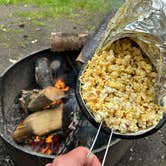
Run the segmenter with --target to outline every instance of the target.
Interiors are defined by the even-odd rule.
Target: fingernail
[[[95,155],[91,152],[90,151],[87,155],[88,158],[93,158],[94,156]]]

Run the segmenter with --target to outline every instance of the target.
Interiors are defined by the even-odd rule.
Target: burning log
[[[47,134],[51,132],[62,128],[62,113],[63,115],[62,107],[57,108],[59,109],[51,109],[37,112],[33,113],[23,120],[17,127],[13,134],[13,138],[16,142],[21,143],[25,141],[25,139],[29,138],[30,136],[35,135],[41,136]]]
[[[51,33],[51,39],[50,37],[51,46],[51,50],[56,52],[69,51],[79,50],[83,47],[86,42],[88,38],[88,34],[72,34],[57,32],[59,33]]]
[[[31,114],[24,119],[17,127],[13,134],[13,138],[16,142],[21,143],[22,143],[31,136],[33,135],[42,136],[59,129],[62,129],[64,133],[65,133],[71,123],[72,119],[72,110],[63,109],[63,106],[61,105],[56,109],[49,109],[41,111],[36,112]]]
[[[51,69],[49,68],[49,64],[48,59],[44,57],[45,58],[38,58],[35,65],[35,76],[37,84],[42,88],[44,88],[48,86],[52,86],[53,84],[53,79]]]
[[[27,114],[28,112],[28,108],[27,108],[29,103],[31,99],[31,96],[35,94],[38,94],[39,92],[39,90],[35,89],[33,90],[22,90],[21,93],[21,97],[19,99],[20,106]]]
[[[64,92],[60,89],[55,87],[48,86],[48,87],[42,90],[37,94],[33,94],[30,98],[31,98],[27,108],[29,109],[27,110],[33,111],[42,110],[42,109],[50,104],[55,101],[63,98],[66,96]]]

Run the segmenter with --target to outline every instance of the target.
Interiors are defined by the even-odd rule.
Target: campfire
[[[20,109],[24,111],[26,114],[25,118],[20,121],[17,126],[13,134],[13,138],[17,143],[27,147],[28,146],[34,151],[40,153],[50,155],[54,155],[63,153],[68,151],[80,145],[90,147],[93,141],[93,139],[96,133],[96,128],[91,125],[81,112],[76,99],[75,92],[76,80],[78,72],[78,64],[70,57],[56,56],[53,58],[41,57],[37,58],[34,68],[34,73],[36,85],[34,89],[27,89],[22,90],[20,95],[19,100]],[[105,137],[102,141],[107,141],[107,136],[100,134]],[[97,146],[101,146],[101,143],[97,142]]]

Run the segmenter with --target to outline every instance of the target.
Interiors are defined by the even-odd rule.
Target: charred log
[[[50,69],[51,69],[54,80],[54,84],[56,80],[59,79],[63,79],[68,71],[70,71],[70,69],[68,65],[64,59],[64,58],[60,56],[56,56],[56,60],[52,61],[50,65]]]
[[[53,79],[51,69],[49,67],[49,63],[47,58],[38,58],[35,65],[35,76],[37,84],[42,88],[44,88],[48,86],[52,86],[53,84]]]
[[[65,136],[67,131],[69,129],[73,129],[71,125],[70,126],[68,125],[72,122],[73,123],[77,123],[77,119],[76,114],[79,113],[80,109],[79,111],[79,107],[77,103],[76,97],[74,91],[70,90],[70,92],[68,94],[68,99],[66,103],[64,105],[64,109],[63,107],[64,114],[63,119],[62,117],[63,122],[67,122],[65,123],[63,123],[63,131]]]
[[[68,118],[70,115],[70,125],[63,124],[63,130],[64,142],[60,144],[59,148],[57,153],[60,154],[67,152],[74,148],[76,144],[76,141],[74,136],[76,131],[77,133],[78,125],[80,122],[80,118],[82,114],[82,113],[79,108],[74,91],[70,91],[69,95],[69,99],[67,103],[64,106],[64,112],[65,112],[69,111]],[[63,116],[62,120],[64,121],[67,120],[63,118],[67,116]]]

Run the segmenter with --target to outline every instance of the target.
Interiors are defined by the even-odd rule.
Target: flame
[[[59,143],[60,139],[59,141],[59,136],[57,135],[49,135],[49,136],[45,138],[45,144],[46,142],[45,148],[44,146],[41,150],[41,153],[44,154],[50,155],[53,154],[53,149],[57,149],[55,148],[58,147]]]
[[[36,136],[34,140],[34,142],[40,142],[41,141],[41,137],[40,136]]]
[[[59,89],[60,89],[64,92],[68,91],[69,89],[68,85],[67,87],[64,81],[60,79],[58,80],[57,80],[55,85],[54,86]]]
[[[29,145],[31,146],[33,150],[37,149],[37,152],[41,152],[43,154],[52,155],[50,154],[55,154],[56,151],[59,146],[60,142],[60,135],[56,134],[58,135],[50,135],[46,137],[42,137],[38,136],[32,137],[32,138],[28,140]]]
[[[52,143],[53,141],[53,135],[51,135],[47,137],[45,141],[47,143]]]
[[[51,155],[52,154],[52,150],[50,149],[50,145],[48,144],[43,148],[41,149],[41,153],[44,154]]]

